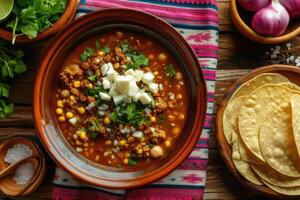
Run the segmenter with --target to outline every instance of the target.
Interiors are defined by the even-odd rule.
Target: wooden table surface
[[[269,56],[264,53],[272,47],[265,45],[257,44],[247,39],[236,30],[231,21],[229,14],[229,0],[218,0],[219,17],[220,25],[220,38],[218,68],[217,74],[216,97],[216,111],[224,94],[234,81],[250,71],[252,69],[279,61],[270,60]],[[32,95],[35,71],[38,67],[38,63],[40,51],[44,44],[36,44],[34,45],[28,45],[24,46],[26,57],[26,63],[28,63],[29,70],[23,75],[19,77],[14,81],[12,89],[12,100],[16,106],[16,111],[12,116],[5,120],[0,121],[0,135],[12,134],[23,135],[32,135],[35,133],[32,114]],[[212,125],[213,129],[211,134],[209,154],[209,162],[207,172],[207,179],[204,199],[211,200],[232,200],[237,199],[250,200],[267,199],[256,194],[242,187],[233,177],[227,169],[219,154],[215,139],[215,119]],[[49,160],[48,167],[49,171],[46,179],[37,191],[30,195],[20,199],[33,200],[38,200],[51,199],[52,182],[54,163]],[[295,45],[295,49],[300,49],[300,35],[291,42]],[[299,50],[298,55],[300,56]]]

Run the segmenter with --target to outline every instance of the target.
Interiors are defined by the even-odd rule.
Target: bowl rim
[[[257,33],[250,27],[247,25],[241,17],[237,8],[237,0],[230,0],[230,14],[233,22],[237,29],[245,36],[249,39],[250,39],[256,42],[267,44],[276,44],[283,43],[291,39],[299,34],[300,34],[300,25],[294,30],[288,33],[284,34],[280,36],[272,37],[264,36]]]
[[[227,141],[224,134],[223,127],[223,115],[226,108],[228,104],[230,99],[234,93],[241,85],[255,77],[263,73],[278,73],[280,74],[285,72],[288,73],[296,73],[300,75],[300,68],[291,65],[277,64],[269,65],[260,67],[253,70],[238,79],[232,84],[224,95],[222,100],[218,108],[216,119],[216,132],[215,136],[219,152],[228,169],[234,178],[244,187],[254,192],[256,192],[262,195],[279,199],[299,199],[300,195],[296,196],[291,196],[280,194],[272,190],[265,185],[256,185],[252,183],[247,180],[238,172],[233,163],[231,155],[232,149],[231,151],[231,146]]]
[[[111,9],[105,9],[90,13],[76,20],[64,28],[59,35],[52,40],[51,46],[45,54],[44,59],[41,63],[41,66],[36,78],[33,96],[33,112],[35,125],[40,139],[50,155],[58,164],[75,177],[88,183],[98,186],[113,189],[126,189],[140,187],[155,181],[166,176],[179,166],[190,154],[194,148],[202,132],[207,106],[207,87],[203,72],[197,57],[192,48],[179,32],[165,21],[158,17],[146,12],[123,8],[113,8]],[[48,61],[47,54],[51,48],[55,48],[58,44],[60,37],[64,38],[64,34],[69,35],[69,34],[64,33],[74,26],[79,23],[88,23],[90,17],[100,17],[105,13],[112,13],[114,12],[119,14],[121,13],[126,14],[130,13],[135,15],[144,16],[159,23],[172,32],[178,40],[180,40],[189,52],[191,57],[197,65],[196,67],[199,73],[199,80],[201,84],[201,91],[196,92],[196,99],[202,102],[197,103],[199,113],[196,113],[196,119],[189,137],[187,142],[183,144],[187,147],[179,150],[175,160],[169,161],[167,163],[152,171],[150,175],[144,175],[140,176],[136,179],[130,179],[130,184],[127,182],[115,185],[116,181],[104,179],[106,181],[105,184],[97,182],[94,182],[84,175],[76,173],[76,170],[68,169],[65,163],[60,163],[53,152],[49,149],[51,149],[43,132],[43,128],[42,115],[40,114],[40,110],[43,105],[40,101],[40,90],[42,87],[44,74],[46,70]]]
[[[68,0],[65,10],[61,15],[57,21],[50,27],[43,31],[38,33],[36,38],[31,39],[25,35],[21,35],[16,37],[15,43],[18,44],[34,42],[42,40],[60,31],[66,25],[72,22],[73,19],[76,13],[77,7],[80,1],[76,0]],[[0,27],[0,38],[5,39],[3,40],[11,41],[12,39],[12,33],[2,27]]]

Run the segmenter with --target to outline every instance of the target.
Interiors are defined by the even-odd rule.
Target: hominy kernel
[[[105,117],[104,119],[104,123],[108,125],[109,123],[110,125],[111,121],[109,117]]]
[[[158,60],[162,62],[165,62],[167,59],[167,55],[163,53],[160,53],[158,56]]]
[[[171,142],[168,140],[167,139],[164,143],[166,147],[170,147],[171,146]]]
[[[127,165],[129,161],[128,160],[126,157],[123,161],[124,164]]]
[[[119,62],[115,62],[117,63],[113,63],[115,64],[113,65],[115,69],[121,68],[120,67],[120,63]]]
[[[105,55],[105,52],[104,51],[100,51],[99,50],[98,55],[103,56]]]
[[[66,114],[66,118],[69,119],[73,118],[74,116],[75,115],[71,112],[67,112]]]
[[[182,94],[176,94],[176,99],[182,99]]]
[[[66,120],[67,119],[63,116],[59,116],[58,120],[61,122],[65,122]]]
[[[182,80],[182,74],[179,72],[178,71],[175,75],[175,79],[178,80]]]
[[[126,144],[126,140],[121,140],[120,142],[119,140],[119,145],[122,146],[124,146]]]
[[[168,115],[168,119],[172,121],[175,119],[174,115]]]
[[[74,81],[73,85],[75,88],[79,88],[81,86],[81,82],[79,81]]]
[[[185,118],[184,114],[179,114],[178,117],[178,119],[184,119]]]
[[[83,141],[87,141],[88,139],[87,135],[85,131],[80,131],[79,136],[79,138]]]
[[[57,108],[56,110],[56,114],[60,115],[63,114],[63,109],[61,108]]]
[[[75,101],[75,98],[72,94],[69,98],[70,101]]]
[[[178,136],[180,132],[180,128],[178,127],[174,127],[172,131],[172,135],[176,137]]]
[[[75,144],[78,146],[82,146],[82,142],[78,140],[77,139]]]
[[[93,84],[91,83],[90,82],[87,86],[88,89],[93,89]]]
[[[150,116],[150,120],[152,123],[156,122],[156,117],[152,116],[151,118]]]
[[[80,107],[76,110],[78,110],[79,114],[85,114],[85,108],[84,107]]]
[[[62,100],[58,100],[57,103],[57,107],[58,107],[62,108],[63,106],[63,101]]]
[[[77,134],[73,134],[73,139],[76,140],[78,139],[78,135]]]
[[[99,157],[101,156],[97,155],[96,154],[95,161],[97,161],[101,158]]]
[[[60,95],[64,98],[68,98],[70,96],[70,92],[69,91],[65,89],[64,91],[63,89],[60,93]]]
[[[143,150],[141,149],[137,149],[136,152],[138,154],[142,154],[143,152]]]

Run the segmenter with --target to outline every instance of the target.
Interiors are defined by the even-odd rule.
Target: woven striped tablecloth
[[[167,21],[177,29],[191,45],[199,59],[200,64],[204,72],[208,90],[208,105],[205,123],[201,137],[193,151],[187,160],[173,172],[166,177],[157,182],[142,188],[127,191],[121,190],[108,190],[101,188],[91,186],[77,181],[63,170],[57,167],[54,183],[53,200],[112,200],[116,199],[137,200],[199,200],[203,198],[206,175],[206,169],[208,161],[208,150],[209,138],[211,127],[211,121],[213,113],[214,101],[215,83],[217,60],[218,38],[218,18],[216,0],[81,0],[78,9],[77,17],[96,10],[107,8],[125,7],[148,12],[158,16]]]

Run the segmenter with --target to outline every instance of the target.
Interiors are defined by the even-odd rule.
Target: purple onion
[[[288,11],[291,18],[298,17],[300,17],[300,0],[280,0],[280,2],[287,10]]]
[[[255,12],[265,7],[270,4],[272,0],[239,0],[239,3],[241,7],[248,11]]]
[[[257,33],[268,36],[278,36],[284,33],[286,30],[288,26],[289,22],[290,19],[289,14],[285,8],[279,3],[275,2],[271,2],[273,3],[271,4],[255,13],[255,14],[252,19],[252,27]]]

